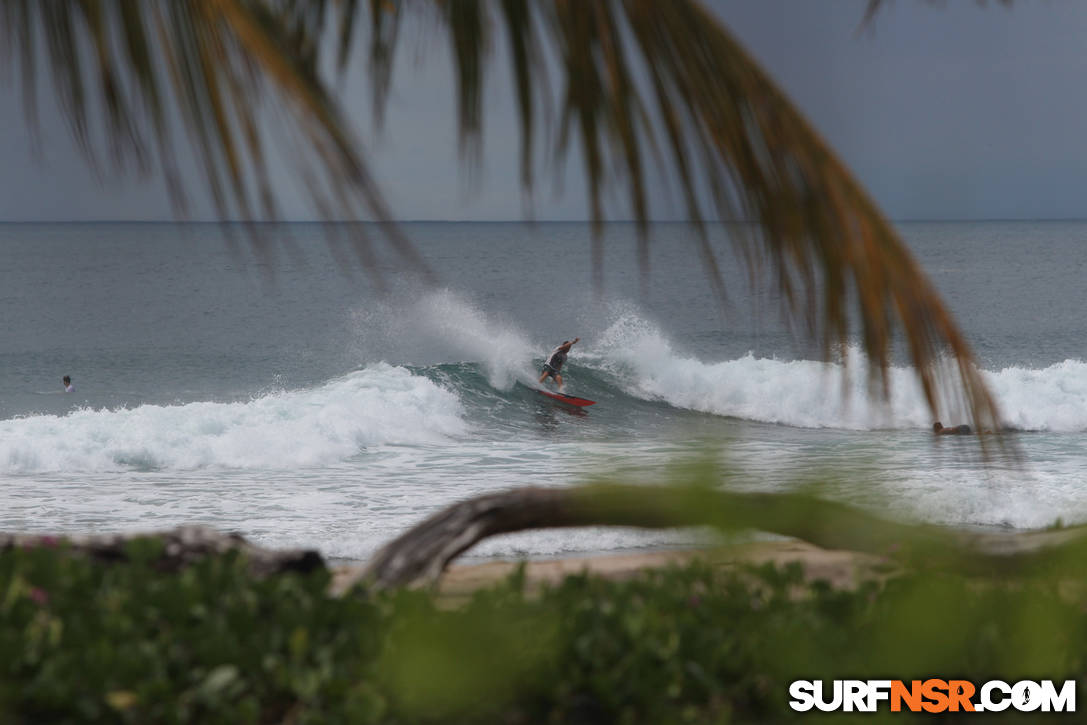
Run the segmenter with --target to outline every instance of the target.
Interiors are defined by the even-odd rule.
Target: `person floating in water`
[[[65,393],[70,393],[74,392],[74,386],[72,385],[70,376],[65,375],[62,380],[64,387]]]
[[[565,341],[554,349],[545,363],[538,382],[542,384],[548,377],[553,378],[558,386],[558,390],[562,392],[563,386],[563,381],[560,371],[572,346],[581,339],[578,337],[571,341]]]
[[[968,435],[973,433],[973,432],[970,426],[965,424],[953,427],[944,427],[940,421],[936,421],[933,425],[933,432],[937,435]]]

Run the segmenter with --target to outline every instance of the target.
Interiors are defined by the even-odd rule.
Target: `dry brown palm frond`
[[[505,30],[522,134],[522,185],[531,193],[537,114],[555,104],[560,122],[552,151],[561,158],[576,139],[584,160],[594,227],[599,233],[604,217],[603,193],[610,188],[622,189],[642,232],[639,252],[644,274],[648,271],[647,149],[655,152],[664,177],[678,180],[689,219],[701,228],[706,218],[757,221],[761,233],[740,242],[748,259],[769,262],[792,316],[821,336],[827,356],[851,342],[855,324],[874,378],[886,391],[893,341],[901,334],[917,369],[927,401],[937,415],[956,396],[979,427],[995,427],[999,417],[961,333],[897,235],[843,165],[735,38],[695,0],[442,0],[371,0],[367,5],[345,0],[196,0],[129,2],[122,0],[4,0],[1,18],[10,56],[20,60],[24,91],[32,105],[38,55],[48,58],[56,91],[82,149],[97,164],[89,114],[102,113],[114,163],[148,163],[148,138],[155,139],[163,168],[171,173],[175,145],[168,119],[179,109],[220,214],[247,218],[274,213],[276,207],[265,161],[264,108],[285,108],[292,138],[301,139],[314,206],[328,216],[392,218],[353,137],[319,73],[319,51],[330,34],[342,68],[351,56],[353,33],[365,14],[370,26],[369,69],[373,79],[375,114],[380,117],[392,76],[402,15],[435,14],[449,37],[457,95],[461,146],[471,161],[482,131],[485,65],[496,58],[488,50],[494,26]],[[713,286],[724,294],[717,258],[703,233],[699,252]],[[394,225],[383,229],[406,259],[421,268],[422,262]],[[594,279],[602,280],[603,241],[598,232],[593,247]],[[958,384],[939,369],[945,353],[956,362]],[[365,239],[356,247],[361,260],[372,259]],[[558,96],[551,100],[547,77],[556,74]]]
[[[575,140],[580,144],[596,235],[593,248],[594,281],[602,280],[604,190],[613,185],[623,190],[642,233],[639,252],[644,274],[648,268],[648,221],[646,149],[667,149],[662,175],[678,180],[689,219],[701,227],[706,218],[755,221],[761,231],[753,238],[738,238],[751,263],[767,262],[785,299],[789,315],[820,335],[827,357],[846,346],[857,333],[869,359],[872,378],[887,393],[893,344],[899,332],[917,369],[926,400],[937,415],[949,409],[967,410],[978,428],[998,429],[998,410],[974,364],[971,351],[935,291],[888,222],[825,143],[733,36],[697,2],[638,0],[551,1],[500,0],[491,12],[505,24],[522,133],[522,185],[532,191],[536,111],[550,100],[542,94],[548,70],[558,76],[560,123],[553,153],[562,158]],[[490,25],[486,2],[462,1],[441,4],[454,58],[462,141],[476,139],[481,131],[483,99],[482,55]],[[724,291],[716,257],[703,232],[699,248],[709,279],[721,296]],[[373,31],[371,57],[392,58],[395,35]],[[383,13],[398,15],[414,5],[374,2],[370,5],[376,28],[385,24]],[[375,89],[387,88],[392,66],[372,65]],[[954,361],[957,376],[944,373],[944,358]]]
[[[645,148],[667,149],[664,176],[679,180],[689,219],[701,227],[705,218],[757,221],[760,231],[754,238],[738,238],[748,261],[770,263],[790,315],[820,334],[827,357],[845,347],[858,333],[873,380],[887,393],[893,344],[899,333],[916,367],[926,400],[935,413],[967,410],[978,428],[998,430],[1000,417],[965,340],[933,288],[888,222],[830,149],[735,38],[696,1],[617,0],[529,2],[503,0],[493,12],[506,21],[522,130],[522,177],[525,188],[531,191],[534,117],[550,58],[559,82],[560,129],[552,152],[562,157],[576,136],[584,162],[593,220],[598,231],[604,218],[603,193],[610,184],[625,190],[632,213],[642,229],[648,224]],[[473,13],[447,12],[444,16],[454,49],[462,139],[479,135],[483,85],[477,57],[460,52],[466,36],[473,38],[472,47],[481,48],[487,22],[474,10],[487,4],[472,1]],[[723,285],[714,254],[704,233],[699,251],[712,284],[723,296]],[[599,233],[593,247],[594,279],[600,284],[603,249]],[[648,237],[642,236],[640,258],[648,269]],[[386,85],[391,68],[382,66],[375,86]],[[958,375],[946,375],[944,359],[952,360]],[[382,46],[382,57],[391,57],[392,49]]]

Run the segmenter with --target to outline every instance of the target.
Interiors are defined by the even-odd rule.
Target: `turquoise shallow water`
[[[591,288],[589,230],[583,224],[408,224],[406,230],[439,279],[426,286],[379,250],[384,295],[363,272],[345,273],[322,225],[266,225],[255,231],[259,251],[237,233],[233,248],[217,225],[133,224],[0,225],[0,306],[6,319],[0,355],[0,530],[102,532],[204,522],[276,546],[314,546],[331,555],[359,558],[435,508],[467,495],[517,485],[566,485],[607,470],[630,480],[654,480],[673,462],[711,450],[736,474],[730,485],[768,491],[819,480],[826,495],[895,515],[957,525],[1027,528],[1087,519],[1083,443],[1087,425],[1087,334],[1082,310],[1087,224],[1075,222],[904,224],[900,229],[968,334],[1025,459],[983,462],[972,440],[932,440],[929,417],[905,360],[893,370],[890,407],[868,400],[861,356],[851,350],[845,378],[840,364],[817,362],[818,350],[779,322],[776,295],[751,292],[741,265],[727,266],[728,308],[721,313],[699,268],[691,230],[683,224],[656,228],[649,288],[641,287],[633,226],[609,227],[602,297]],[[481,554],[554,554],[683,541],[685,536],[589,530],[508,537],[484,545]],[[551,346],[580,335],[565,371],[570,392],[600,401],[582,415],[526,390]],[[714,244],[731,261],[725,230],[715,229]],[[77,392],[60,393],[63,374],[72,375]]]

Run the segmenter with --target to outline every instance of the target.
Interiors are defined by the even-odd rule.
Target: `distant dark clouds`
[[[894,219],[1087,217],[1087,94],[1082,83],[1087,74],[1087,2],[1018,2],[1010,10],[992,3],[984,8],[964,0],[935,5],[917,0],[889,2],[870,27],[859,29],[866,0],[724,0],[708,3],[777,80]],[[526,210],[519,184],[519,138],[509,80],[498,63],[488,80],[483,163],[476,174],[468,174],[459,160],[451,73],[445,48],[426,49],[425,40],[409,40],[402,50],[384,131],[378,135],[370,125],[369,90],[362,73],[354,72],[340,84],[342,101],[356,123],[375,172],[398,216],[407,219],[519,219]],[[164,219],[173,217],[159,179],[99,179],[83,164],[54,105],[43,97],[41,159],[31,153],[19,93],[8,86],[0,94],[0,220],[101,219]],[[588,216],[579,158],[571,157],[558,185],[551,170],[541,169],[533,210],[537,219],[582,219]],[[280,188],[285,216],[307,219],[312,214],[295,184],[285,173]],[[674,203],[655,206],[657,216],[677,216]],[[614,199],[609,208],[619,216],[627,216],[621,199]],[[195,209],[197,216],[211,216],[203,200]]]

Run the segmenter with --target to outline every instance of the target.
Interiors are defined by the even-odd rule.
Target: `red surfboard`
[[[562,393],[552,392],[539,389],[534,389],[540,394],[567,404],[582,407],[593,405],[596,401],[580,398]]]

